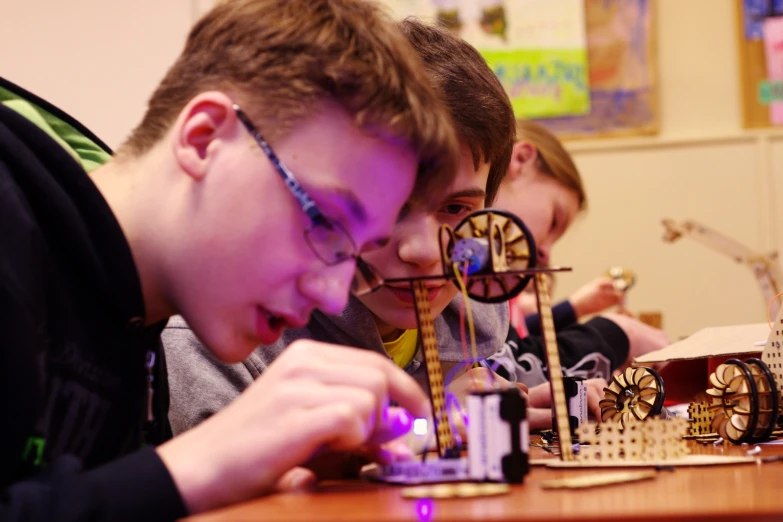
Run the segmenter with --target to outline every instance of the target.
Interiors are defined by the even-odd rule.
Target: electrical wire
[[[771,311],[772,305],[775,300],[776,299],[782,295],[783,295],[783,292],[781,292],[777,294],[769,301],[767,309],[767,314],[768,324],[771,330],[773,329],[771,315]]]
[[[463,296],[463,301],[465,308],[465,314],[470,334],[471,348],[474,362],[479,359],[477,350],[475,328],[472,314],[470,306],[470,299],[465,282],[467,278],[469,265],[466,261],[464,264],[464,278],[455,262],[452,266],[458,286]],[[468,368],[468,372],[470,372],[473,379],[474,390],[479,388],[476,384],[475,374],[472,370],[472,368]],[[468,360],[467,351],[465,348],[464,354]],[[461,324],[461,332],[463,332],[464,325]],[[463,319],[462,313],[460,316],[462,323]],[[491,379],[494,381],[494,377],[490,374]],[[484,387],[485,392],[488,388]]]

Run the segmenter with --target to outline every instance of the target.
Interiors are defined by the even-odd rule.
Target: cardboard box
[[[746,359],[752,357],[759,357],[764,348],[770,333],[770,326],[765,323],[705,328],[684,339],[655,352],[651,352],[635,360],[633,364],[646,366],[656,363],[667,363],[659,372],[664,382],[664,387],[667,404],[689,402],[710,387],[709,376],[718,365],[732,358]]]

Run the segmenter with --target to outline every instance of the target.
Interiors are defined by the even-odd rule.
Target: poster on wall
[[[763,40],[765,52],[767,83],[772,81],[777,82],[783,82],[783,17],[771,17],[764,20],[763,25]],[[771,125],[783,125],[783,102],[777,101],[769,104],[769,117]]]
[[[742,7],[744,36],[746,40],[750,41],[763,39],[763,27],[765,19],[770,17],[783,15],[783,0],[742,0]]]
[[[654,14],[655,0],[376,0],[389,7],[395,18],[414,16],[450,27],[480,50],[506,87],[518,117],[537,119],[563,138],[582,138],[652,134],[658,132],[658,117]],[[192,0],[194,15],[199,17],[214,4],[215,0]]]
[[[658,130],[658,114],[654,14],[655,0],[539,0],[383,0],[397,17],[413,15],[459,28],[460,34],[480,50],[504,82],[512,98],[519,97],[515,105],[518,117],[537,119],[562,138],[585,138],[656,134]],[[557,115],[550,109],[541,109],[542,101],[531,95],[532,88],[522,92],[517,86],[525,85],[526,77],[509,71],[536,71],[537,54],[553,48],[578,49],[572,45],[586,45],[587,77],[578,84],[590,101],[565,109],[574,111]],[[518,53],[513,57],[518,61],[514,69],[500,68],[493,52],[512,53],[509,49],[527,49],[526,54]],[[566,84],[575,69],[562,70]]]
[[[783,103],[781,103],[781,82],[783,82],[783,69],[780,62],[783,37],[780,21],[783,16],[783,0],[734,0],[739,23],[737,25],[737,53],[739,58],[740,74],[741,103],[744,128],[760,128],[783,124]]]
[[[607,137],[656,134],[659,126],[656,70],[657,72],[656,43],[654,29],[654,0],[584,0],[586,19],[591,112],[583,116],[547,119],[540,121],[563,138]]]
[[[384,0],[397,19],[412,15],[428,21],[435,21],[453,30],[479,50],[497,75],[509,95],[518,118],[536,118],[587,114],[590,109],[590,94],[588,79],[584,0]]]

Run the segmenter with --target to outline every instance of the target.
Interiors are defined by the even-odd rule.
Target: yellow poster
[[[428,21],[435,21],[457,32],[480,51],[505,87],[518,118],[537,118],[586,114],[590,109],[590,89],[588,76],[584,0],[383,0],[397,18],[413,15]]]

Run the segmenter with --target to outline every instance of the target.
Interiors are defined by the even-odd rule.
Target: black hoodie
[[[170,520],[186,515],[185,507],[167,470],[153,449],[142,447],[145,423],[152,442],[161,442],[168,434],[166,416],[168,397],[159,335],[163,325],[144,327],[144,306],[138,274],[127,241],[110,208],[81,166],[47,134],[16,112],[0,105],[0,378],[3,388],[0,410],[4,425],[0,435],[0,520]],[[100,144],[85,128],[59,110],[0,78],[0,85],[66,122]],[[147,423],[148,378],[153,377],[153,422]],[[148,372],[147,361],[158,359]]]

